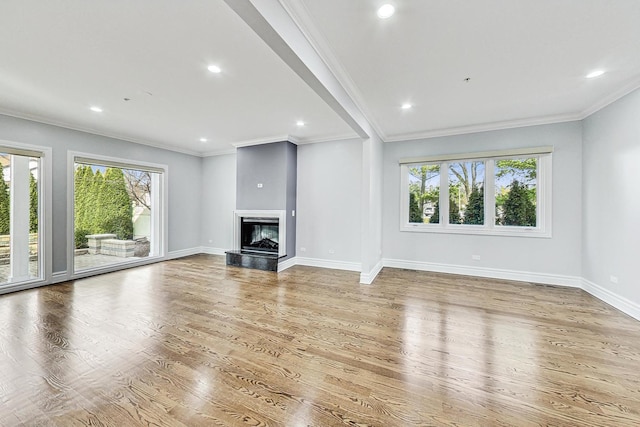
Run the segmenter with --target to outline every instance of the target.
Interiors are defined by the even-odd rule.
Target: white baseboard
[[[0,290],[0,295],[24,290],[33,289],[39,287],[46,286],[52,284],[46,281],[37,281],[33,282],[24,282],[13,285],[4,285]]]
[[[586,279],[582,279],[582,288],[587,292],[593,296],[608,304],[630,316],[640,321],[640,305],[621,296]]]
[[[574,276],[556,275],[551,274],[487,268],[433,263],[392,259],[384,259],[382,264],[387,267],[454,274],[518,281],[537,283],[579,288],[582,288],[582,278]]]
[[[296,265],[297,263],[297,259],[295,256],[284,261],[278,263],[277,272],[281,272],[287,269]]]
[[[427,262],[392,259],[382,259],[368,272],[361,272],[361,263],[301,257],[293,257],[278,264],[279,272],[298,265],[360,272],[360,284],[371,284],[384,267],[396,268],[483,277],[580,288],[595,297],[634,318],[640,321],[640,305],[607,289],[581,277],[478,267],[431,263]],[[67,271],[59,271],[52,274],[50,282],[24,283],[2,288],[0,294],[22,290],[50,284],[58,283],[85,276],[77,275],[72,278]],[[216,255],[224,255],[226,249],[206,247],[196,247],[188,249],[169,252],[166,259],[173,259],[201,253]],[[87,272],[86,276],[122,269],[116,266],[98,271]],[[135,264],[142,265],[160,261],[164,258],[156,258]]]
[[[373,282],[384,266],[384,260],[380,259],[378,262],[369,272],[365,273],[366,272],[361,272],[360,279],[360,283],[363,284],[370,284]]]
[[[180,250],[167,252],[166,260],[179,258],[197,254],[202,253],[203,248],[201,247],[193,247],[195,248],[191,248]]]
[[[69,280],[69,276],[66,270],[63,271],[55,272],[52,273],[52,274],[50,283],[53,284],[63,282]]]
[[[199,248],[201,253],[212,255],[222,255],[224,256],[226,251],[230,250],[229,249],[217,248],[204,246]]]
[[[123,270],[148,265],[168,260],[171,258],[165,257],[146,257],[148,258],[143,258],[132,261],[127,261],[109,265],[101,266],[80,271],[76,273],[75,272],[68,276],[65,280],[74,280],[94,276],[100,274],[115,272]]]
[[[361,263],[331,260],[314,258],[296,257],[296,265],[299,265],[332,269],[344,270],[351,271],[356,271],[360,272],[361,268]]]

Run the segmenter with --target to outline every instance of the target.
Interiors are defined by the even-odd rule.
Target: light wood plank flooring
[[[356,426],[640,426],[640,323],[579,290],[385,268],[372,285],[359,285],[357,273],[297,266],[279,274],[225,266],[223,257],[199,255],[48,287],[0,296],[0,426]]]

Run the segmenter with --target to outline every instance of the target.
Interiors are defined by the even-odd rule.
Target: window
[[[505,235],[526,235],[538,237],[551,237],[551,146],[521,150],[464,154],[459,156],[446,156],[404,159],[400,161],[401,171],[401,230],[406,231]]]
[[[42,181],[43,162],[44,152],[3,146],[0,149],[0,286],[8,286],[17,283],[44,279],[42,248],[43,248]]]
[[[158,167],[121,162],[111,159],[73,156],[73,269],[74,273],[117,265],[140,262],[147,258],[162,256],[163,204],[164,169]]]

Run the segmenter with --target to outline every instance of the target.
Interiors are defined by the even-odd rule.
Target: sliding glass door
[[[74,196],[74,246],[73,259],[74,273],[105,267],[138,262],[146,258],[162,256],[163,204],[162,192],[164,173],[163,168],[139,165],[112,160],[98,159],[76,156],[74,160],[73,180]]]

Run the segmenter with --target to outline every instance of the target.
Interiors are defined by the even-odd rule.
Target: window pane
[[[40,158],[29,158],[29,168],[30,172],[29,179],[29,239],[29,273],[31,277],[40,277],[38,268],[39,264],[39,210],[40,196],[39,185]]]
[[[149,171],[126,169],[91,164],[75,163],[74,188],[75,254],[74,258],[75,270],[80,270],[125,262],[149,256],[152,242],[152,192],[152,176],[158,174]]]
[[[438,204],[440,185],[440,165],[428,164],[422,165],[415,165],[409,168],[409,174],[408,178],[409,186],[409,223],[439,223],[439,215]]]
[[[537,167],[538,161],[537,157],[496,160],[495,175],[495,190],[496,226],[504,226],[536,227],[537,223],[536,213],[537,195]]]
[[[0,229],[0,264],[3,268],[0,268],[0,282],[8,282],[10,275],[10,264],[11,260],[10,241],[10,181],[11,155],[2,153],[0,156]]]
[[[484,162],[478,161],[470,162],[458,162],[449,164],[449,224],[457,224],[484,225],[484,196],[485,166]]]
[[[40,158],[0,152],[0,283],[11,282],[16,282],[40,278],[39,260],[40,256],[38,228],[39,216],[39,184]]]

